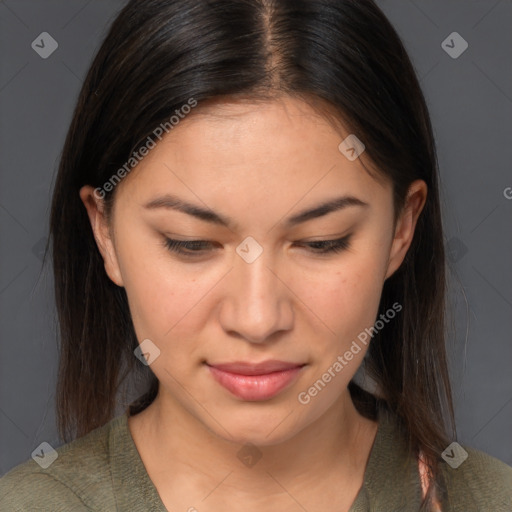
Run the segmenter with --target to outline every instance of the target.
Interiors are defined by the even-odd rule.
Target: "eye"
[[[166,238],[165,241],[165,245],[167,249],[178,254],[194,257],[200,255],[203,250],[211,247],[213,243],[203,240],[198,240],[182,241]]]
[[[164,242],[167,249],[175,253],[186,256],[195,257],[202,255],[203,252],[213,247],[214,243],[204,240],[197,240],[183,241],[172,239],[166,237]],[[329,254],[338,253],[349,248],[350,244],[350,240],[351,234],[339,239],[329,240],[323,240],[308,242],[296,243],[300,245],[307,247],[310,252],[317,254]]]
[[[349,248],[350,244],[350,239],[352,235],[351,234],[346,236],[339,239],[331,240],[322,240],[310,242],[303,242],[300,244],[308,247],[311,252],[318,254],[325,254],[338,253],[343,251]]]

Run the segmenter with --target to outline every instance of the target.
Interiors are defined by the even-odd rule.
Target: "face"
[[[263,104],[233,103],[215,106],[210,112],[195,112],[175,127],[117,186],[112,219],[108,222],[102,213],[102,203],[87,185],[81,192],[108,275],[118,285],[125,288],[138,341],[147,340],[144,351],[158,355],[150,365],[160,382],[159,402],[186,415],[222,438],[265,445],[289,439],[338,406],[367,349],[360,335],[375,324],[383,283],[400,265],[412,240],[415,224],[426,198],[426,187],[423,181],[413,182],[405,211],[394,227],[391,183],[375,181],[362,167],[363,154],[351,162],[337,147],[350,132],[336,129],[308,105],[295,99],[283,99]]]

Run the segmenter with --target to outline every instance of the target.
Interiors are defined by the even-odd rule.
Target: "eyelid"
[[[305,245],[309,247],[309,252],[314,255],[321,256],[337,254],[350,248],[350,243],[353,232],[341,237],[335,238],[311,240],[302,240],[293,243],[300,245]],[[204,248],[207,250],[216,244],[209,240],[198,239],[178,240],[165,237],[164,242],[164,246],[170,251],[180,256],[188,258],[197,258],[205,255]],[[198,248],[201,250],[195,250],[192,248]],[[313,247],[316,245],[320,245],[320,247]]]

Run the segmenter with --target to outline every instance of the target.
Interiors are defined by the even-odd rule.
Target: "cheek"
[[[154,339],[158,346],[165,337],[172,336],[194,317],[195,307],[205,293],[204,289],[209,284],[203,280],[198,281],[197,274],[183,273],[183,267],[172,262],[170,257],[156,239],[147,240],[142,243],[135,243],[136,237],[132,235],[123,242],[119,242],[119,263],[129,304],[135,330],[139,340],[146,338]]]
[[[297,294],[309,308],[313,314],[323,321],[322,326],[323,331],[328,328],[343,340],[354,336],[366,327],[373,325],[377,314],[383,283],[383,255],[375,251],[361,252],[346,253],[335,263],[326,263],[321,271],[311,272],[301,281],[300,290]]]

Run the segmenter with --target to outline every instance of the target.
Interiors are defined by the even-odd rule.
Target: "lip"
[[[259,363],[237,362],[207,365],[214,379],[226,389],[239,398],[249,401],[260,401],[267,400],[272,398],[291,385],[305,365],[300,363],[294,363],[272,360]]]

